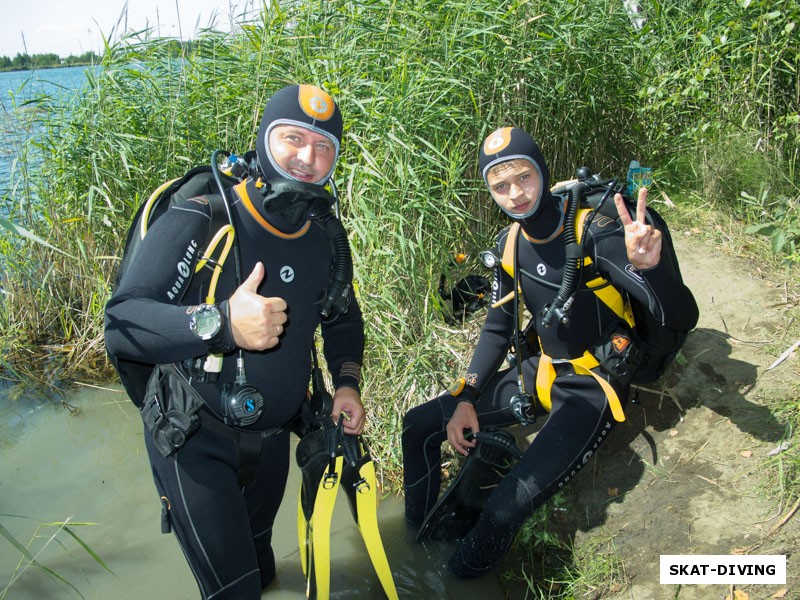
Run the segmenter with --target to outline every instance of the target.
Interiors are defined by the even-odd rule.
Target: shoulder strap
[[[627,322],[632,329],[636,325],[633,314],[630,304],[617,288],[597,273],[596,268],[591,268],[591,272],[596,276],[583,283],[587,288],[594,292],[597,297],[621,319]],[[577,241],[580,245],[587,217],[595,210],[591,208],[580,208],[576,216],[575,231]],[[583,261],[583,268],[589,267],[592,263],[591,256],[584,256]]]
[[[633,328],[635,323],[630,305],[618,289],[609,283],[607,279],[598,275],[585,283],[586,287],[593,291],[597,297],[621,319],[627,322]],[[513,223],[509,228],[503,248],[502,264],[504,271],[514,277],[514,251],[520,228],[519,223]],[[575,235],[580,245],[583,234],[583,227],[588,216],[595,209],[589,208],[580,208],[575,218]],[[583,260],[583,267],[593,264],[591,257],[586,256]]]
[[[576,215],[575,228],[575,232],[577,243],[580,244],[582,240],[582,237],[586,219],[589,215],[594,209],[586,207],[584,208],[579,208]],[[591,261],[590,257],[586,257],[590,263]]]
[[[518,222],[514,222],[510,227],[504,243],[504,246],[501,261],[502,267],[512,278],[514,274],[514,254],[516,246],[516,240],[520,229],[520,225]]]

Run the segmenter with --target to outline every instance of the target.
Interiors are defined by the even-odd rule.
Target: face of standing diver
[[[322,89],[312,85],[289,85],[276,92],[265,107],[256,140],[256,150],[260,172],[267,181],[280,178],[318,185],[325,185],[332,177],[339,153],[343,129],[341,112],[331,96]]]
[[[292,124],[275,126],[269,134],[269,151],[272,159],[278,168],[298,181],[309,183],[316,183],[326,178],[332,170],[337,157],[336,147],[329,137],[301,126]]]

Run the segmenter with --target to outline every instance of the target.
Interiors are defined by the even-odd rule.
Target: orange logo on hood
[[[613,334],[611,340],[612,345],[617,353],[622,353],[630,344],[630,339],[626,336],[619,334]]]
[[[331,118],[334,112],[335,105],[333,99],[323,90],[315,86],[309,85],[299,85],[299,103],[303,111],[310,117],[318,120],[325,121]]]
[[[488,156],[498,153],[508,146],[511,140],[511,127],[506,127],[497,130],[491,134],[485,140],[483,149],[485,154]]]

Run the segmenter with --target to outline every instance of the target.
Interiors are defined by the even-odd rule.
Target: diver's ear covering
[[[331,96],[321,88],[311,85],[291,85],[283,88],[274,94],[265,107],[256,142],[256,149],[259,167],[262,173],[268,180],[276,177],[293,178],[276,164],[269,150],[269,135],[273,128],[279,125],[296,125],[326,136],[335,145],[336,155],[330,172],[315,184],[321,185],[326,183],[332,175],[339,155],[343,129],[343,122],[341,112]]]

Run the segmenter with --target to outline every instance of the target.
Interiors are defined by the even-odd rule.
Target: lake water
[[[31,143],[41,131],[41,127],[37,126],[37,106],[36,99],[45,96],[53,99],[66,107],[80,91],[86,83],[86,69],[95,69],[99,67],[67,67],[32,71],[13,71],[0,73],[0,200],[13,188],[18,171],[15,167],[15,159],[23,153],[25,146]]]
[[[160,508],[144,447],[142,425],[137,411],[117,385],[105,389],[85,388],[66,399],[73,412],[53,403],[10,420],[15,405],[0,404],[0,523],[42,563],[72,583],[87,600],[197,599],[197,587],[174,536],[160,533]],[[455,546],[444,543],[417,544],[403,517],[403,499],[389,495],[381,500],[378,511],[382,539],[400,599],[524,599],[524,589],[518,585],[512,590],[500,579],[500,569],[476,581],[463,582],[451,577],[444,566]],[[379,599],[384,597],[353,519],[344,492],[339,492],[332,523],[331,599]],[[299,600],[306,597],[299,557],[296,514],[301,475],[292,457],[288,485],[275,523],[273,541],[279,578],[261,595],[266,600]],[[12,584],[8,598],[18,600],[78,598],[77,593],[33,567]],[[73,529],[103,560],[115,574],[107,573],[74,540],[62,532],[55,543],[46,543],[56,528],[44,527],[34,536],[39,521],[60,522],[64,521],[93,523]],[[21,554],[0,535],[0,593],[13,577]]]

